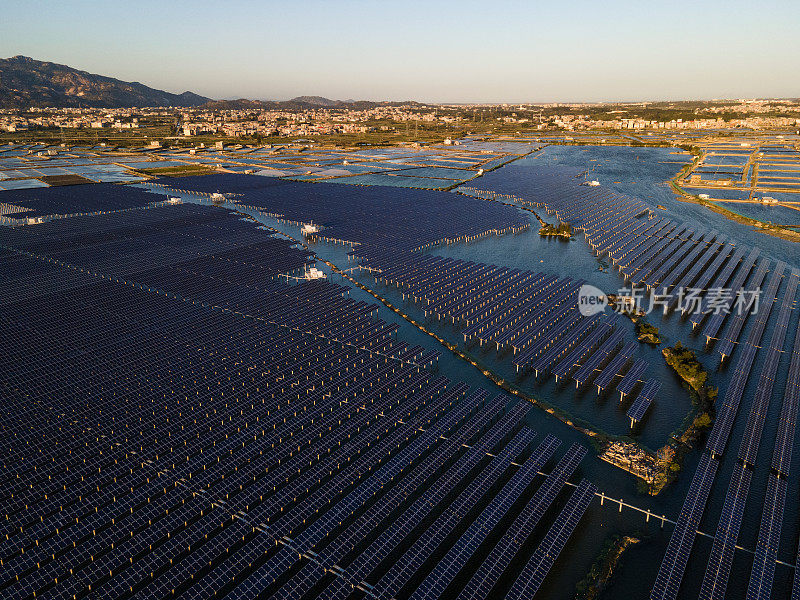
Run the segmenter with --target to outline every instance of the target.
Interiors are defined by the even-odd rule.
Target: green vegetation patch
[[[704,389],[707,378],[707,373],[693,351],[683,346],[679,340],[673,348],[668,347],[663,349],[662,353],[667,364],[674,369],[677,373],[693,390],[699,394]]]
[[[615,535],[606,539],[599,555],[584,578],[576,586],[576,600],[593,600],[597,599],[609,583],[622,556],[629,547],[640,542],[636,537]]]
[[[660,344],[662,340],[659,334],[659,329],[641,318],[640,318],[635,321],[635,330],[637,338],[640,342],[656,345]]]
[[[214,170],[208,167],[199,164],[197,165],[187,165],[163,167],[137,169],[137,171],[148,175],[157,176],[178,176],[201,175],[213,172]]]
[[[546,223],[541,226],[539,233],[540,236],[555,236],[569,239],[572,235],[571,225],[568,223],[560,223],[557,225]]]

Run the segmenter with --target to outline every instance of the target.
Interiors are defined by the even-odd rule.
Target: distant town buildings
[[[648,103],[615,105],[578,104],[514,105],[467,105],[383,104],[369,108],[333,107],[270,110],[257,107],[236,109],[190,108],[127,108],[123,109],[31,108],[24,110],[0,110],[0,131],[15,132],[52,128],[119,131],[137,129],[153,122],[174,122],[174,135],[185,137],[208,135],[232,137],[264,136],[293,137],[362,133],[373,131],[409,131],[418,126],[468,127],[476,123],[496,123],[500,125],[519,125],[521,129],[578,131],[587,130],[671,130],[745,128],[755,130],[800,127],[800,103],[789,101],[743,100],[693,108],[693,118],[658,120],[637,116],[636,112],[646,113]]]

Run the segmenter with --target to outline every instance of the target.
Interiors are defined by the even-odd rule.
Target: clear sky
[[[67,1],[1,0],[0,58],[21,54],[176,92],[189,90],[215,98],[287,99],[299,95],[320,95],[336,99],[415,100],[434,102],[522,102],[791,97],[800,96],[800,0],[718,0],[624,1],[618,0],[508,1],[348,1],[143,0]]]

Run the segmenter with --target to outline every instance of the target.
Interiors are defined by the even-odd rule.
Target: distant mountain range
[[[297,110],[323,108],[337,108],[368,109],[378,106],[421,105],[414,101],[392,102],[385,102],[346,100],[332,100],[318,96],[300,96],[290,100],[284,101],[240,99],[232,100],[222,100],[210,101],[205,106],[211,109],[234,110],[284,109],[289,110]]]
[[[181,94],[174,94],[149,87],[137,82],[127,82],[78,70],[65,65],[35,60],[24,56],[17,56],[7,59],[0,59],[0,108],[46,107],[109,107],[164,106],[198,106],[206,103],[211,99],[188,91]]]
[[[414,102],[380,102],[347,100],[333,100],[318,96],[302,96],[286,101],[252,100],[245,99],[231,100],[215,100],[187,91],[179,95],[152,88],[137,82],[128,82],[75,69],[69,66],[36,60],[25,56],[15,56],[7,59],[0,59],[0,108],[55,107],[81,107],[104,108],[158,106],[193,107],[202,106],[219,109],[268,109],[273,108],[296,109],[319,108],[369,108],[380,105],[418,104]]]

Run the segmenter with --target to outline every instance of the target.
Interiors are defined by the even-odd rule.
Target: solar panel
[[[769,599],[771,594],[782,528],[787,487],[786,480],[772,475],[768,479],[767,489],[763,505],[761,522],[750,579],[747,590],[747,600],[753,600]]]
[[[685,238],[679,238],[674,241],[664,249],[663,256],[659,256],[657,260],[652,262],[645,268],[640,271],[637,275],[650,289],[659,284],[662,280],[677,264],[686,254],[698,245],[695,232],[690,230],[684,234]]]
[[[696,470],[662,562],[650,596],[651,600],[660,600],[673,599],[677,596],[697,531],[719,463],[707,454],[703,454]]]
[[[487,598],[493,586],[534,530],[568,479],[575,471],[586,453],[585,447],[573,444],[531,499],[471,578],[459,595],[459,600]]]
[[[733,559],[734,551],[744,514],[744,510],[752,476],[750,471],[738,463],[734,469],[726,496],[708,564],[701,587],[700,598],[707,599],[724,599]]]
[[[626,394],[630,394],[639,382],[642,375],[646,369],[646,362],[640,359],[636,359],[615,388],[620,392],[620,400],[622,400]]]
[[[729,327],[723,338],[717,343],[717,350],[724,356],[730,356],[739,337],[742,327],[750,312],[746,310],[734,311]],[[760,303],[772,302],[783,275],[785,264],[780,261],[773,271],[763,297]],[[760,269],[756,275],[754,281],[749,285],[750,291],[761,290],[762,279],[758,278],[767,274]]]
[[[640,422],[651,405],[655,396],[661,388],[661,381],[649,380],[643,386],[637,397],[627,412],[627,416],[631,419],[632,426],[635,422]]]
[[[620,351],[602,370],[593,383],[598,387],[598,393],[603,390],[609,387],[622,372],[625,367],[630,361],[633,354],[637,346],[637,342],[628,342]]]
[[[596,487],[586,480],[582,480],[571,496],[567,504],[559,514],[549,531],[515,581],[505,598],[513,600],[533,597],[541,586],[544,580],[592,501],[596,491]]]

